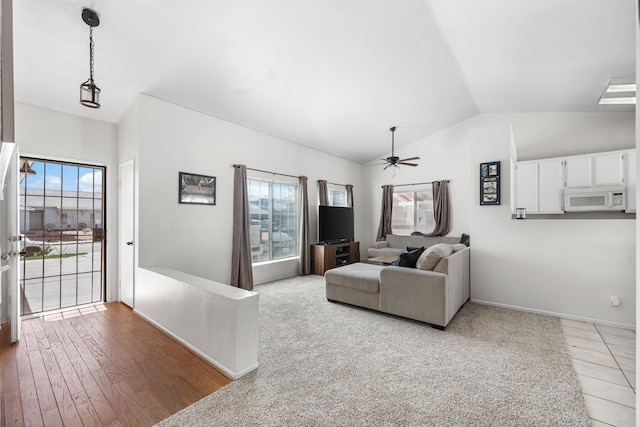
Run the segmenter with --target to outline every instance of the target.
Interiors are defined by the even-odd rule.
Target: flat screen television
[[[320,205],[318,219],[319,229],[318,237],[320,242],[329,243],[352,242],[354,238],[354,221],[353,208],[347,207],[325,206]]]

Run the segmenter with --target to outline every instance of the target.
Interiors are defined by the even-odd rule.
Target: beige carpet
[[[161,422],[161,426],[213,425],[308,426],[402,425],[515,426],[586,426],[590,423],[560,324],[556,318],[467,303],[454,318],[445,331],[436,330],[425,324],[337,303],[327,303],[324,293],[324,279],[317,275],[280,281],[256,287],[260,295],[259,369]]]

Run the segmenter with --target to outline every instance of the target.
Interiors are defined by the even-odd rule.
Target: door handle
[[[133,241],[130,241],[125,243],[129,246],[133,245]]]

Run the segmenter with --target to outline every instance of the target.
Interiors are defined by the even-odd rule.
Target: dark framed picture
[[[179,172],[179,203],[186,204],[215,205],[216,203],[216,177],[189,173]]]
[[[480,163],[480,205],[500,205],[500,161],[494,162]]]

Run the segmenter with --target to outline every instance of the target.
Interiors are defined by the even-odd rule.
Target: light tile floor
[[[585,401],[593,426],[635,426],[635,403],[636,399],[635,366],[636,332],[630,330],[565,319],[561,319],[566,340],[573,358],[573,364],[580,383]]]

